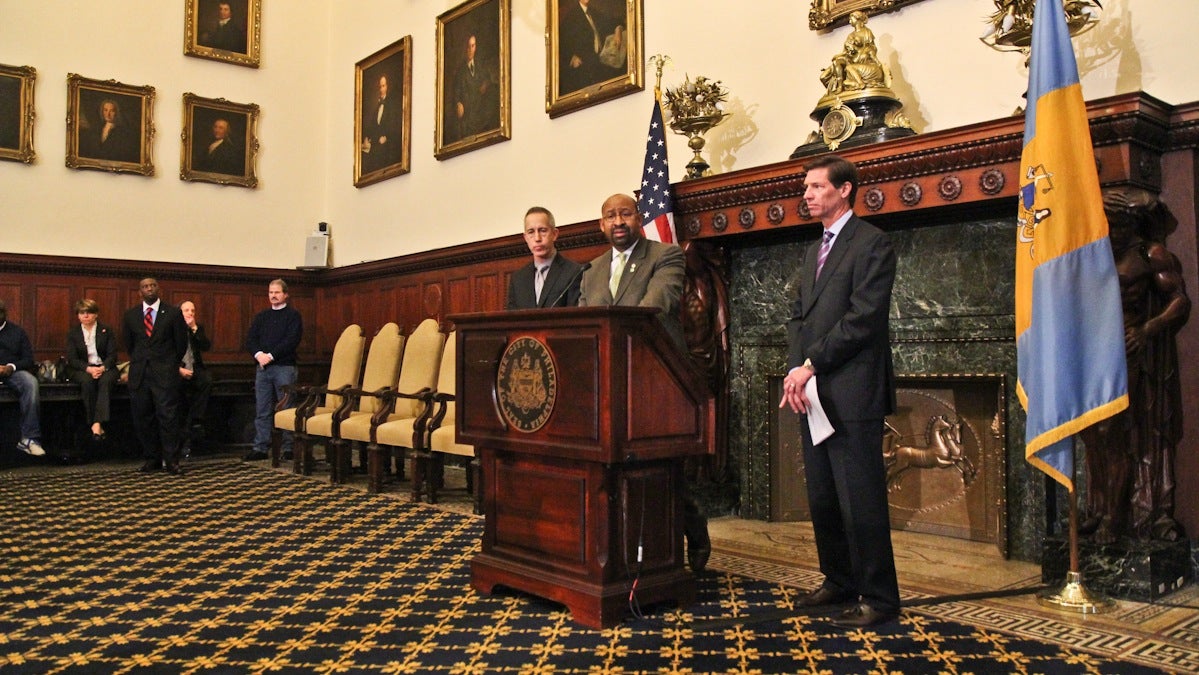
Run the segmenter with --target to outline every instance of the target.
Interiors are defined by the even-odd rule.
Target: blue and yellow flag
[[[1073,434],[1126,408],[1128,403],[1121,299],[1076,62],[1061,0],[1037,0],[1034,14],[1027,107],[1020,175],[1021,182],[1016,253],[1016,328],[1018,371],[1017,394],[1027,414],[1025,459],[1073,492]]]

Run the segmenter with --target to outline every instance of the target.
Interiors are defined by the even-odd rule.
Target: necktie
[[[153,318],[153,308],[147,308],[144,321],[145,333],[147,337],[152,335],[154,323]]]
[[[617,262],[616,266],[611,275],[609,287],[611,294],[614,300],[624,271],[627,253],[622,251],[616,254]]]
[[[537,267],[535,275],[535,294],[537,302],[540,303],[545,279],[547,274],[548,266]]]
[[[831,230],[825,230],[823,234],[823,242],[819,250],[818,254],[816,270],[816,278],[818,278],[824,265],[831,248],[831,244],[834,234]]]
[[[188,370],[194,370],[194,363],[195,365],[194,354],[189,340],[189,344],[182,361],[183,367]]]

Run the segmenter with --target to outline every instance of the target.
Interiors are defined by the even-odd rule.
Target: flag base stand
[[[1047,589],[1037,593],[1037,600],[1040,605],[1079,614],[1097,614],[1111,611],[1116,608],[1116,603],[1111,599],[1101,594],[1092,593],[1083,585],[1081,572],[1067,572],[1065,583],[1058,590]]]

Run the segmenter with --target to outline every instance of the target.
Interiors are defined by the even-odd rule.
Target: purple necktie
[[[816,267],[816,278],[818,279],[829,253],[834,234],[831,230],[826,229],[823,234],[823,242],[819,250]]]

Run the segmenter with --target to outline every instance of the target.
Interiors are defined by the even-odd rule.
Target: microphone
[[[547,305],[548,308],[556,307],[562,300],[577,281],[581,279],[582,275],[591,268],[591,263],[589,262],[583,265],[570,280],[569,282],[563,290],[554,300],[551,304]]]

